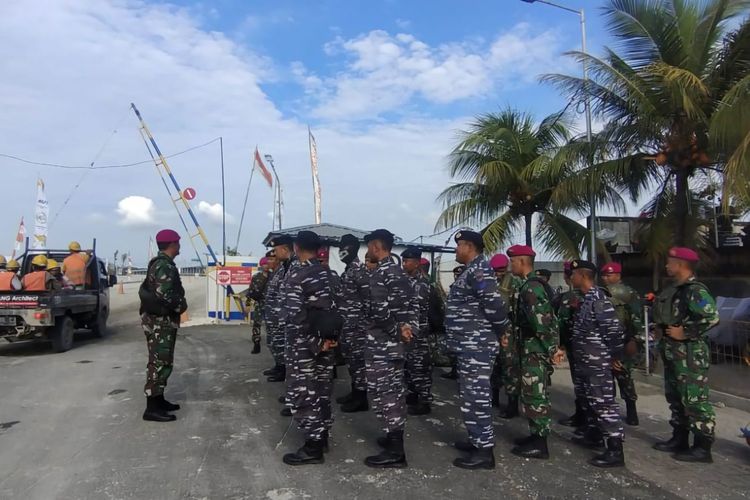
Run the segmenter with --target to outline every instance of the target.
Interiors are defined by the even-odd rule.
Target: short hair
[[[164,251],[169,248],[169,246],[173,244],[175,242],[160,242],[156,244],[159,251]]]
[[[386,241],[382,239],[375,238],[369,241],[374,242],[379,242],[383,248],[383,249],[388,251],[392,251],[393,245],[393,244],[388,241]]]
[[[581,272],[586,278],[591,280],[594,281],[596,277],[596,272],[590,269],[580,268],[576,270]]]

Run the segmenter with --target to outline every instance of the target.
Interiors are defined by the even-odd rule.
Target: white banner
[[[49,208],[46,196],[44,183],[42,179],[38,179],[37,184],[37,197],[35,213],[34,228],[34,234],[31,243],[32,248],[37,249],[45,249],[47,244]]]
[[[23,217],[22,216],[20,223],[18,231],[12,256],[11,258],[15,258],[17,254],[20,255],[24,246],[25,241],[26,233]]]
[[[308,126],[309,138],[309,142],[311,165],[313,181],[315,217],[315,224],[321,224],[321,190],[318,173],[318,155],[316,141]]]

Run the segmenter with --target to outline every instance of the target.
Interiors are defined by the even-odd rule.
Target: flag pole
[[[308,137],[311,166],[314,196],[314,216],[315,224],[320,224],[322,219],[321,210],[321,191],[318,173],[318,163],[317,144],[311,132],[310,126],[308,124]]]
[[[252,181],[255,170],[255,154],[253,157],[253,167],[251,170],[251,174],[247,186],[245,195],[244,200],[243,208],[239,225],[236,243],[235,250],[238,250],[239,246],[241,232],[245,216],[248,199]],[[255,149],[257,152],[257,144]]]

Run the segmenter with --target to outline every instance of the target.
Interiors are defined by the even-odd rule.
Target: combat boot
[[[144,421],[167,422],[176,420],[176,416],[168,413],[159,405],[158,396],[149,396],[147,399],[147,407],[142,417]]]
[[[515,447],[510,451],[515,455],[525,458],[548,459],[549,455],[548,446],[546,437],[534,435],[529,441],[524,444]]]
[[[324,453],[328,453],[330,451],[329,442],[329,431],[327,430],[323,432],[322,438],[323,448],[322,448]]]
[[[573,436],[572,441],[577,444],[587,448],[596,449],[605,447],[602,431],[596,427],[587,427],[582,436]]]
[[[694,445],[688,450],[679,451],[674,454],[673,458],[679,461],[697,463],[711,463],[713,462],[711,453],[712,439],[701,434],[695,434],[694,441]]]
[[[581,404],[577,400],[575,403],[575,413],[571,416],[560,420],[557,422],[561,425],[571,427],[579,427],[583,426],[586,422],[586,413]]]
[[[290,417],[292,416],[292,412],[290,408],[289,407],[285,407],[280,411],[280,415],[286,417]]]
[[[280,369],[274,374],[268,377],[268,382],[281,382],[285,381],[286,377],[286,369],[285,365],[280,365]]]
[[[417,405],[419,401],[418,394],[413,392],[409,392],[406,396],[405,401],[406,405],[408,406]]]
[[[430,404],[425,402],[420,401],[416,404],[408,407],[407,410],[408,415],[417,416],[431,414],[431,408]]]
[[[265,370],[261,373],[265,376],[272,376],[277,374],[281,369],[281,365],[277,364],[270,368]]]
[[[519,416],[519,410],[518,408],[519,404],[519,400],[518,396],[514,396],[508,395],[507,405],[504,410],[500,412],[500,417],[506,419],[511,419],[515,417]]]
[[[467,452],[471,452],[477,449],[471,442],[470,440],[463,440],[461,441],[456,441],[454,444],[454,448],[455,448],[460,451]]]
[[[492,389],[492,406],[495,407],[499,407],[500,403],[499,404],[500,395],[500,391],[498,387],[496,387]]]
[[[602,468],[619,467],[625,465],[624,459],[624,455],[622,438],[607,438],[606,449],[604,453],[593,458],[589,462],[591,465]]]
[[[283,456],[283,462],[292,466],[312,464],[320,464],[324,463],[324,454],[323,449],[324,445],[323,440],[306,440],[305,444],[295,453],[289,453]]]
[[[403,431],[393,431],[388,433],[384,442],[384,449],[379,455],[370,456],[365,459],[365,464],[370,467],[377,468],[403,468],[407,466],[407,463],[404,450],[403,435]]]
[[[659,451],[675,453],[676,452],[686,451],[690,448],[689,441],[689,433],[688,429],[674,427],[672,438],[666,441],[661,441],[654,444],[653,448]]]
[[[521,446],[526,444],[534,440],[536,436],[534,435],[524,437],[520,438],[515,438],[513,441],[514,445]]]
[[[251,354],[257,354],[261,352],[261,346],[259,340],[258,342],[254,342],[254,344]]]
[[[472,470],[481,469],[495,469],[495,459],[492,446],[488,448],[480,448],[470,451],[468,457],[459,457],[453,461],[453,465],[460,468]]]
[[[353,389],[353,394],[352,398],[349,402],[345,403],[341,406],[341,411],[345,413],[351,413],[365,411],[369,411],[369,405],[366,391],[362,391]]]
[[[639,419],[637,411],[636,402],[635,400],[626,400],[626,417],[625,421],[627,425],[634,426],[639,426]]]
[[[457,366],[453,366],[450,372],[446,373],[443,373],[439,376],[442,378],[452,380],[457,380],[458,378]]]
[[[167,412],[180,410],[181,406],[178,404],[174,404],[166,400],[163,395],[156,396],[159,407],[163,410]]]
[[[354,384],[352,381],[351,387],[351,391],[349,394],[337,398],[336,401],[337,404],[342,404],[350,402],[352,400],[355,390]]]
[[[284,395],[278,397],[278,402],[282,404],[285,404],[286,402],[286,396]]]

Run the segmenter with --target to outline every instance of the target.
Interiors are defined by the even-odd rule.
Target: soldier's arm
[[[303,281],[298,270],[294,270],[290,275],[285,288],[284,305],[285,312],[288,319],[284,324],[285,332],[291,338],[297,338],[301,332],[303,322],[305,318]]]
[[[393,329],[396,325],[396,320],[391,313],[390,306],[388,300],[388,289],[382,271],[376,270],[371,277],[369,284],[370,296],[370,314],[377,327],[387,331]]]
[[[177,272],[176,268],[160,258],[159,262],[154,264],[153,275],[154,291],[155,295],[164,305],[166,309],[175,312],[179,312],[185,298],[179,294],[174,284]]]
[[[688,339],[700,339],[710,329],[719,323],[719,317],[715,300],[704,287],[692,286],[688,298],[688,316],[683,324],[685,335]]]
[[[596,300],[593,305],[599,333],[609,349],[610,354],[614,360],[620,360],[623,358],[624,350],[625,333],[612,304],[607,300]]]
[[[507,306],[502,296],[497,289],[497,280],[492,276],[486,276],[482,273],[476,273],[470,273],[467,277],[467,283],[471,288],[473,293],[477,298],[481,307],[485,317],[490,323],[493,329],[498,336],[502,335],[509,324]]]
[[[643,312],[643,304],[640,297],[635,290],[631,290],[631,300],[626,304],[631,323],[630,328],[633,329],[629,333],[631,337],[641,341],[645,341],[644,335]]]

